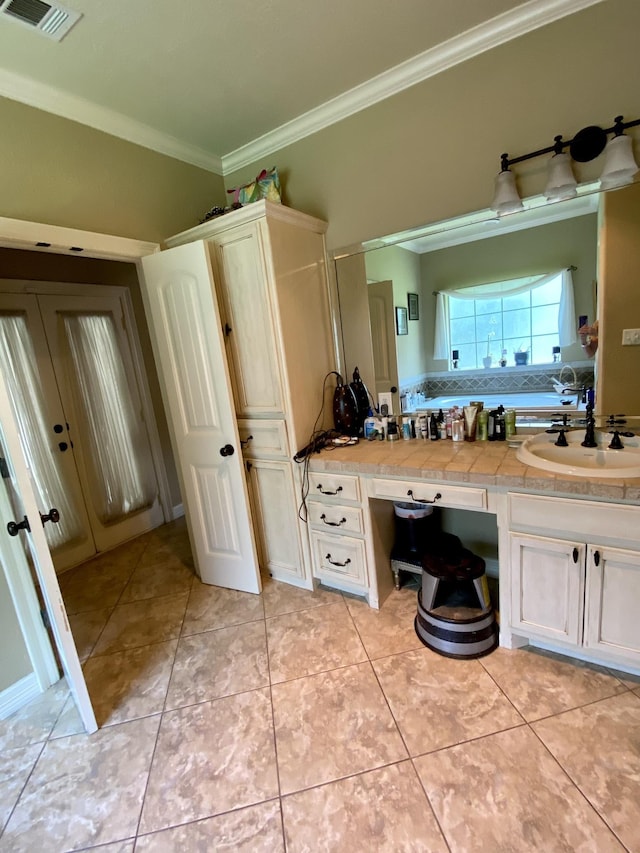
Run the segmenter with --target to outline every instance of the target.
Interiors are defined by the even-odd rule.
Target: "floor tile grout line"
[[[152,830],[145,832],[139,833],[126,839],[122,839],[123,842],[130,841],[136,842],[139,839],[174,830],[235,814],[245,810],[269,803],[274,803],[282,799],[278,796],[274,796],[252,803],[246,805],[242,805],[219,812],[168,826],[161,829]],[[98,853],[103,847],[93,847],[81,848],[73,853],[82,853],[82,851],[94,851]],[[107,847],[111,842],[107,842]]]
[[[609,823],[605,817],[582,789],[576,780],[571,775],[569,771],[560,761],[536,731],[531,724],[527,723],[527,726],[540,743],[546,752],[552,759],[570,783],[577,791],[581,797],[594,813],[602,822],[619,842],[624,849],[628,850],[627,846],[622,842],[617,833]]]
[[[146,778],[140,801],[140,808],[133,837],[137,838],[140,830],[140,826],[149,787],[150,779],[155,757],[158,747],[164,714],[161,711],[158,715],[159,719],[158,726],[146,774]]]
[[[24,782],[9,814],[4,824],[0,829],[0,840],[2,839],[14,813],[31,778],[35,772],[37,766],[41,758],[48,741],[47,739],[40,744],[40,749],[31,769]],[[37,744],[29,744],[26,746],[33,746]]]
[[[275,710],[273,696],[273,684],[271,674],[269,642],[264,592],[264,586],[262,592],[262,599],[264,623],[264,632],[266,659],[266,665],[268,680],[269,699],[271,712],[271,719],[275,766],[278,795],[278,801],[280,816],[280,823],[282,836],[283,850],[287,850],[285,827],[285,823],[282,796],[282,789],[280,769],[278,758],[278,749]]]
[[[449,853],[452,853],[452,849],[445,831],[436,813],[435,809],[419,773],[416,767],[414,758],[410,758],[412,769],[417,779],[418,783],[423,791],[441,835]]]

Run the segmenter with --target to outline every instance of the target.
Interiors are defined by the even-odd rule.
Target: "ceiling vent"
[[[0,15],[22,24],[53,40],[60,41],[69,31],[76,22],[82,17],[81,13],[74,12],[58,4],[54,5],[40,0],[0,0]]]

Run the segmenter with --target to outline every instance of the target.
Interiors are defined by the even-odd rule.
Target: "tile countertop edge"
[[[429,443],[416,439],[409,442],[384,443],[360,441],[357,445],[327,449],[309,457],[309,470],[358,475],[423,479],[536,493],[553,494],[560,496],[617,501],[640,504],[640,478],[620,479],[558,475],[525,465],[516,458],[516,450],[501,443],[467,442],[454,443],[449,441]]]

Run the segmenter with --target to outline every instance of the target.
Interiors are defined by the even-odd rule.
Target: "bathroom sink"
[[[556,446],[557,434],[547,433],[537,434],[525,440],[517,451],[517,458],[525,464],[554,473],[562,473],[575,476],[606,478],[629,478],[640,477],[640,442],[637,436],[631,438],[621,437],[623,449],[608,449],[612,437],[609,433],[596,431],[597,448],[586,448],[581,446],[585,433],[584,428],[566,432],[568,447]]]

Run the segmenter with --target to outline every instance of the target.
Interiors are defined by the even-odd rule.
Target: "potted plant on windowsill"
[[[521,345],[519,349],[514,352],[514,358],[516,366],[522,366],[528,364],[529,356],[529,350],[522,345]]]

